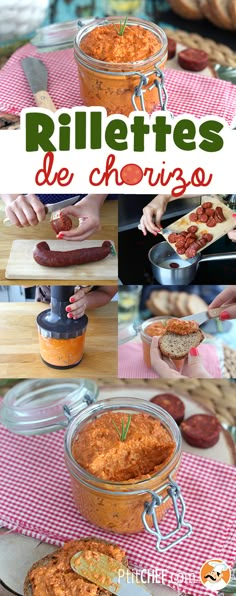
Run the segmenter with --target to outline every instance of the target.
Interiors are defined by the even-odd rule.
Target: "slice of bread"
[[[233,27],[232,18],[231,20],[229,8],[230,2],[229,0],[211,0],[211,9],[212,13],[216,16],[217,20],[220,24],[222,28],[231,30]]]
[[[185,335],[179,335],[168,331],[160,338],[159,343],[159,347],[162,354],[163,355],[171,359],[180,360],[186,357],[192,347],[196,347],[203,341],[204,337],[203,333],[200,329],[196,332]]]
[[[230,16],[232,21],[232,25],[235,30],[236,28],[236,0],[230,0],[228,9],[229,9]]]
[[[186,19],[190,19],[197,20],[201,19],[203,15],[202,14],[201,9],[199,5],[198,0],[169,0],[169,3],[173,10],[179,15]]]
[[[220,24],[217,17],[213,11],[212,10],[211,4],[211,0],[198,0],[199,5],[200,9],[201,10],[203,15],[214,24],[219,27],[221,25]]]
[[[178,316],[176,312],[176,302],[178,298],[179,292],[177,291],[170,291],[169,294],[169,299],[170,315],[173,316]]]
[[[200,313],[208,310],[208,306],[206,302],[199,296],[194,294],[188,296],[187,305],[187,311],[186,315],[188,315]]]
[[[34,590],[31,579],[31,573],[42,567],[53,566],[56,568],[60,561],[61,554],[66,550],[66,555],[68,555],[68,572],[66,568],[65,573],[71,572],[73,574],[78,575],[70,569],[70,560],[72,556],[81,550],[86,550],[88,541],[93,543],[93,550],[95,550],[94,546],[97,545],[99,553],[105,550],[102,546],[112,546],[119,550],[119,558],[117,558],[123,565],[128,566],[127,560],[123,550],[119,548],[115,543],[92,537],[89,538],[84,538],[80,540],[74,540],[67,543],[63,547],[56,550],[52,553],[44,557],[35,563],[28,572],[24,584],[24,596],[34,596]],[[96,596],[109,596],[110,592],[101,588],[97,587]],[[87,585],[94,586],[90,581],[83,579],[85,588],[84,594],[90,593],[86,589]],[[83,594],[81,586],[79,591],[78,589],[78,594]]]
[[[187,316],[188,312],[187,311],[187,303],[189,298],[189,294],[186,292],[179,292],[178,296],[176,300],[176,316],[178,317],[182,317]]]
[[[152,312],[157,316],[169,316],[170,314],[169,293],[169,291],[165,290],[162,290],[158,291],[152,291],[150,296],[150,300],[149,304],[153,310],[150,312]]]

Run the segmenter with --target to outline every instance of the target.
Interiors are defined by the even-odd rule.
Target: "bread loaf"
[[[176,13],[184,18],[189,19],[198,20],[202,18],[202,13],[199,5],[198,0],[169,0],[170,5]]]

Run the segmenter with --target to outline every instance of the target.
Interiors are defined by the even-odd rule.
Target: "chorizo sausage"
[[[102,245],[98,247],[84,248],[64,252],[51,250],[47,242],[41,242],[36,245],[33,250],[33,258],[39,265],[47,267],[65,267],[73,265],[79,265],[102,260],[112,252],[112,244],[108,241],[104,241]]]
[[[216,225],[216,220],[212,217],[210,218],[209,218],[206,224],[208,227],[215,227]]]

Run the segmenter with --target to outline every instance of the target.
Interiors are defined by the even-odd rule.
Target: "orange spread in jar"
[[[125,563],[125,551],[114,545],[108,543],[92,540],[77,540],[66,543],[63,548],[57,551],[37,564],[29,573],[27,577],[31,585],[33,596],[86,596],[98,596],[101,592],[101,588],[81,577],[71,568],[70,563],[71,559],[76,552],[90,550],[104,554],[114,558],[117,562]],[[105,589],[103,594],[109,594]]]
[[[75,365],[81,361],[84,351],[85,333],[77,337],[73,338],[64,339],[60,339],[45,337],[39,332],[39,339],[40,353],[43,360],[47,363],[53,366],[57,367],[66,367]]]
[[[118,34],[119,27],[114,24],[110,24],[97,27],[88,33],[83,39],[81,43],[81,48],[84,53],[95,59],[106,62],[121,63],[135,62],[145,60],[160,51],[161,46],[160,41],[152,32],[138,25],[126,26],[123,35]]]
[[[156,336],[160,336],[164,334],[166,329],[166,323],[159,321],[160,322],[155,322],[150,324],[145,330],[145,332],[148,336],[152,337]]]
[[[164,50],[161,55],[162,43],[157,35],[145,27],[138,25],[126,25],[123,35],[119,35],[114,24],[96,26],[82,38],[78,47],[82,54],[77,56],[78,64],[78,76],[80,84],[80,95],[85,106],[101,106],[106,108],[108,114],[122,114],[128,116],[134,109],[132,99],[135,89],[140,83],[142,75],[147,75],[148,79],[147,85],[143,87],[146,112],[151,113],[160,105],[156,86],[153,84],[157,75],[152,74],[156,66],[161,70],[164,68],[167,56]],[[142,109],[140,97],[136,97],[136,102],[138,109]],[[99,66],[89,63],[95,59],[101,62]],[[139,74],[134,74],[137,70]],[[148,88],[153,85],[152,89]],[[160,52],[159,56],[155,57]]]
[[[130,425],[126,439],[122,441],[117,433],[115,425],[118,429],[122,429],[122,421],[126,427],[128,419],[128,414],[116,412],[114,413],[106,413],[86,425],[75,438],[72,445],[72,454],[75,460],[86,470],[98,478],[114,482],[128,482],[142,480],[151,477],[167,463],[173,454],[175,444],[168,431],[164,428],[159,420],[149,415],[142,413],[132,415]]]
[[[143,490],[143,482],[148,483],[148,489],[155,490],[166,484],[166,465],[170,462],[171,477],[176,478],[176,467],[171,467],[176,444],[171,434],[161,423],[158,419],[145,413],[132,414],[129,428],[126,439],[122,442],[113,424],[120,430],[124,421],[124,427],[128,419],[128,414],[116,411],[103,414],[99,417],[84,425],[79,432],[73,439],[71,449],[73,458],[91,477],[87,484],[80,481],[79,477],[71,473],[71,481],[74,500],[81,514],[91,523],[106,530],[123,534],[135,533],[143,530],[142,514],[144,510],[144,503],[151,500],[151,495]],[[164,502],[155,510],[159,522],[171,506],[171,500],[168,496],[167,489],[163,488],[161,492]],[[148,515],[148,521],[152,526],[152,518]]]
[[[189,321],[178,319],[169,319],[167,323],[166,328],[166,332],[169,332],[174,333],[180,335],[187,335],[191,333],[197,332],[199,330],[199,326],[197,322],[193,321]]]

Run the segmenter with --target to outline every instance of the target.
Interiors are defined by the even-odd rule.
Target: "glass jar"
[[[144,529],[156,537],[157,541],[156,547],[159,552],[165,551],[191,533],[191,526],[184,519],[185,507],[182,495],[176,479],[181,456],[181,437],[179,429],[172,417],[161,408],[149,402],[133,398],[112,398],[102,402],[92,405],[70,421],[65,438],[65,462],[71,477],[72,490],[75,503],[83,517],[96,526],[108,531],[124,534],[136,533]],[[171,436],[175,444],[175,449],[170,461],[157,473],[150,478],[134,482],[111,482],[97,478],[81,467],[72,455],[73,441],[86,424],[108,412],[140,413],[149,415],[161,422]],[[166,535],[162,535],[159,525],[166,513],[173,505],[176,517],[176,527]],[[185,533],[178,532],[184,527]]]
[[[140,328],[140,334],[142,342],[143,354],[144,361],[146,365],[148,368],[152,368],[150,357],[150,350],[153,337],[153,336],[147,334],[147,328],[152,325],[156,325],[156,331],[155,335],[159,335],[158,332],[158,324],[165,323],[170,317],[166,317],[156,316],[158,317],[153,317],[143,322]]]
[[[90,33],[102,27],[112,24],[120,28],[121,17],[114,16],[100,19],[81,28],[75,39],[75,58],[78,64],[78,76],[80,84],[81,98],[85,106],[101,106],[106,108],[109,115],[118,113],[128,116],[132,111],[141,109],[151,113],[161,105],[161,109],[166,109],[167,98],[164,83],[163,71],[167,57],[167,38],[163,30],[157,25],[143,19],[128,17],[126,25],[130,27],[142,27],[142,32],[147,31],[152,34],[160,46],[156,53],[144,60],[122,63],[105,61],[91,57],[82,50],[81,45]]]
[[[27,436],[43,434],[68,427],[65,436],[65,462],[70,474],[75,502],[84,518],[98,526],[111,531],[136,532],[144,528],[157,538],[156,549],[161,552],[170,548],[184,539],[193,531],[190,524],[185,521],[185,504],[176,480],[181,454],[181,437],[179,429],[172,417],[161,408],[150,402],[133,398],[113,398],[97,403],[98,387],[95,382],[87,379],[69,379],[64,381],[56,379],[32,379],[18,383],[6,393],[0,405],[0,422],[10,431],[16,434]],[[170,461],[156,474],[150,479],[134,483],[114,483],[102,481],[88,473],[72,457],[72,446],[74,438],[85,424],[102,414],[109,411],[136,413],[146,413],[159,420],[173,438],[175,448]],[[177,526],[164,537],[159,528],[159,522],[173,505]]]

